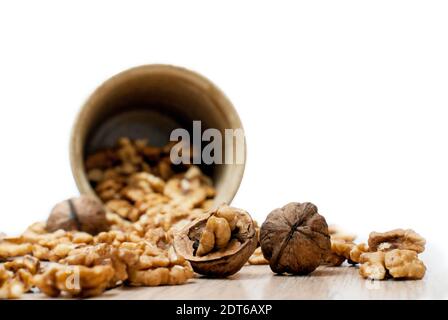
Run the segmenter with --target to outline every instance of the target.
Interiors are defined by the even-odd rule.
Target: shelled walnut
[[[268,260],[264,258],[261,248],[262,247],[258,247],[251,256],[248,261],[250,265],[268,265],[269,263],[269,261]]]
[[[4,266],[0,264],[0,299],[15,299],[20,298],[25,291],[25,287],[23,283],[18,279],[12,271],[6,270]]]
[[[5,269],[11,271],[16,272],[22,269],[26,270],[33,275],[37,274],[39,270],[40,265],[40,261],[36,258],[28,255],[26,256],[21,257],[5,262],[3,265]]]
[[[330,236],[332,240],[339,240],[341,241],[353,243],[355,240],[357,236],[355,234],[345,231],[340,227],[336,225],[329,225],[328,228]]]
[[[342,238],[338,239],[333,239],[332,237],[331,242],[331,249],[329,253],[325,259],[325,264],[336,266],[340,266],[344,261],[349,260],[349,262],[352,262],[350,256],[351,251],[355,248],[356,245],[353,242],[344,240]]]
[[[276,273],[308,274],[315,270],[324,260],[327,256],[330,250],[330,238],[327,224],[324,217],[318,214],[318,209],[313,203],[290,203],[280,209],[277,209],[271,212],[262,226],[260,234],[261,246],[264,257],[269,261],[272,271]]]
[[[424,277],[426,270],[424,263],[420,260],[418,258],[417,252],[412,250],[405,250],[395,249],[385,253],[385,266],[390,274],[393,278],[404,279],[421,279]]]
[[[127,265],[122,261],[123,259],[118,249],[107,244],[98,244],[92,246],[82,247],[71,251],[66,258],[59,261],[59,263],[69,265],[80,265],[88,267],[92,267],[102,265],[108,265],[112,267],[114,271],[114,274],[106,288],[112,288],[128,279],[127,269]]]
[[[91,243],[93,241],[93,237],[87,233],[74,231],[75,232],[69,232],[61,230],[51,233],[42,233],[40,229],[40,224],[35,224],[27,229],[21,236],[14,238],[7,238],[2,242],[0,242],[0,252],[6,248],[10,249],[2,251],[6,252],[10,257],[17,256],[22,256],[26,254],[32,255],[40,260],[47,261],[53,261],[55,262],[65,257],[69,252],[77,247]]]
[[[0,266],[0,299],[8,299],[19,298],[24,293],[30,291],[34,284],[33,277],[39,270],[39,260],[31,256],[25,256],[13,259],[6,262]]]
[[[130,263],[128,271],[129,275],[128,283],[132,286],[148,286],[171,285],[178,285],[183,284],[193,277],[193,271],[189,262],[177,254],[172,246],[167,250],[160,250],[162,249],[146,244],[138,250],[140,250],[138,258],[135,263]],[[123,249],[127,244],[122,244]]]
[[[203,217],[198,218],[175,235],[174,245],[177,253],[189,260],[195,272],[212,277],[227,277],[239,271],[248,260],[256,248],[257,244],[256,234],[254,224],[252,219],[246,211],[224,205],[219,206],[219,207]]]
[[[382,233],[374,232],[370,233],[368,242],[369,248],[373,251],[379,250],[382,251],[387,251],[395,249],[401,249],[412,250],[418,253],[424,252],[426,240],[414,231],[410,229],[396,229],[388,232]]]
[[[374,280],[381,280],[385,279],[387,272],[385,265],[385,256],[384,252],[379,251],[377,252],[373,252],[363,253],[360,257],[360,261],[361,265],[359,271],[359,272],[362,277]]]
[[[360,274],[364,277],[378,280],[382,280],[388,277],[396,279],[421,279],[424,277],[426,270],[424,263],[418,258],[418,254],[424,251],[426,240],[412,230],[397,229],[383,233],[372,232],[369,237],[369,245],[363,244],[358,246],[350,253],[354,260],[359,256],[360,268]],[[367,250],[372,251],[367,253],[360,253]]]
[[[80,265],[73,266],[56,264],[51,266],[43,273],[35,276],[34,280],[37,287],[45,294],[51,297],[57,297],[63,294],[72,297],[80,297],[82,298],[96,296],[101,294],[106,290],[115,274],[114,269],[109,265],[100,265],[92,267],[87,267]]]
[[[11,239],[6,238],[2,240],[0,240],[0,261],[9,258],[14,257],[25,256],[23,255],[31,254],[33,250],[33,248],[32,244],[28,243],[15,243],[15,240],[11,241]]]
[[[346,240],[342,240],[342,238],[331,239],[331,251],[325,260],[325,264],[332,266],[340,266],[345,261],[352,265],[358,264],[360,262],[360,258],[361,254],[369,251],[368,246],[364,243],[357,244],[353,242]]]
[[[367,244],[363,243],[361,243],[356,245],[355,245],[350,252],[350,261],[352,261],[354,263],[360,263],[361,257],[362,254],[370,251],[370,250]]]

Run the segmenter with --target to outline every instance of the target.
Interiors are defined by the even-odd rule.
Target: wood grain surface
[[[339,267],[321,267],[308,276],[279,276],[272,273],[268,266],[245,266],[239,273],[228,279],[208,279],[199,277],[184,285],[178,286],[168,286],[148,288],[118,288],[108,291],[97,299],[173,299],[186,300],[199,299],[203,300],[212,299],[240,299],[244,300],[259,299],[397,299],[431,299],[446,298],[446,283],[442,282],[429,271],[423,280],[415,281],[371,281],[362,279],[359,275],[356,267],[345,266]],[[46,298],[41,294],[27,294],[24,299],[41,299]]]

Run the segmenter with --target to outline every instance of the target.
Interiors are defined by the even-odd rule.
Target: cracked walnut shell
[[[185,227],[175,235],[174,244],[177,253],[190,262],[195,272],[204,275],[212,277],[226,277],[234,274],[240,270],[248,260],[255,250],[257,246],[257,240],[255,228],[252,218],[246,211],[225,205],[221,205],[215,210],[197,219]]]
[[[268,260],[272,271],[280,274],[285,273],[298,274],[302,275],[311,273],[320,265],[327,256],[331,247],[328,227],[324,217],[318,214],[318,209],[313,203],[297,203],[293,202],[288,204],[282,208],[272,211],[268,216],[261,228],[260,236],[261,246],[264,257]]]

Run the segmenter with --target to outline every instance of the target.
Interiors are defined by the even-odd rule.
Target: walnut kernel
[[[410,250],[405,250],[395,249],[385,253],[385,265],[388,270],[390,275],[395,278],[406,279],[421,279],[425,276],[426,268],[422,261],[418,259],[417,252]]]

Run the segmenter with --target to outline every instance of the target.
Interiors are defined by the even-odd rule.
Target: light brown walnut
[[[4,268],[7,270],[15,272],[19,271],[20,269],[24,269],[28,271],[33,275],[38,273],[40,265],[40,261],[36,258],[32,256],[27,255],[22,257],[16,258],[14,260],[8,261],[4,263]]]
[[[350,252],[349,257],[350,261],[351,261],[354,263],[359,263],[361,258],[361,255],[364,253],[369,252],[369,248],[367,244],[363,243],[361,243],[356,245],[355,245]]]
[[[50,267],[43,273],[35,276],[34,281],[37,287],[45,294],[51,297],[57,297],[63,294],[72,297],[80,297],[82,298],[96,296],[102,294],[109,285],[115,273],[111,265],[100,265],[92,267],[78,266],[72,266],[56,264]]]
[[[74,265],[80,265],[88,267],[92,267],[100,265],[110,265],[114,270],[114,275],[110,281],[108,288],[114,287],[118,284],[122,283],[128,278],[127,269],[127,265],[124,263],[120,254],[120,250],[110,245],[102,243],[104,244],[99,244],[76,249],[70,252],[66,258],[60,261],[61,264]]]
[[[349,262],[352,262],[350,258],[350,253],[355,246],[356,246],[353,242],[349,242],[341,239],[335,239],[331,237],[331,249],[326,258],[324,264],[332,266],[341,266],[344,261],[349,260]]]
[[[424,277],[426,270],[424,263],[421,260],[420,261],[416,252],[412,250],[403,250],[395,249],[385,253],[385,266],[393,278],[406,279],[415,279],[413,280],[421,279]]]
[[[145,243],[136,244],[124,243],[121,247],[122,250],[130,250],[126,260],[128,264],[128,272],[129,276],[128,283],[132,286],[148,286],[171,285],[178,285],[186,282],[194,276],[193,271],[188,261],[175,253],[173,246],[166,250],[162,250],[155,246]],[[137,260],[131,253],[137,254]]]
[[[269,263],[269,261],[268,260],[264,258],[261,248],[262,247],[258,247],[254,252],[250,258],[249,257],[248,263],[251,265],[268,265]]]
[[[385,256],[384,252],[379,251],[377,252],[370,252],[361,254],[360,259],[361,266],[360,264],[359,272],[362,277],[374,280],[381,280],[385,279],[387,272],[385,266]]]
[[[389,251],[395,249],[403,249],[412,250],[418,253],[423,252],[425,248],[426,240],[413,230],[409,229],[396,229],[386,232],[382,233],[374,232],[370,233],[368,243],[369,247],[371,251]]]
[[[230,226],[228,222],[225,218],[220,218],[215,216],[211,216],[208,220],[203,231],[199,242],[199,246],[196,253],[199,256],[203,256],[209,253],[214,249],[218,250],[226,247],[230,240],[231,236],[231,230]]]
[[[356,235],[345,231],[341,228],[339,226],[333,225],[329,225],[328,228],[330,236],[332,240],[339,240],[347,242],[354,242],[354,241],[357,237]]]
[[[4,265],[0,265],[0,299],[16,299],[21,297],[26,291],[25,285],[15,276],[14,272],[5,269]]]
[[[13,257],[24,256],[24,255],[31,254],[33,250],[33,248],[32,244],[28,243],[16,243],[10,242],[7,240],[2,240],[0,243],[0,260],[1,260]]]

